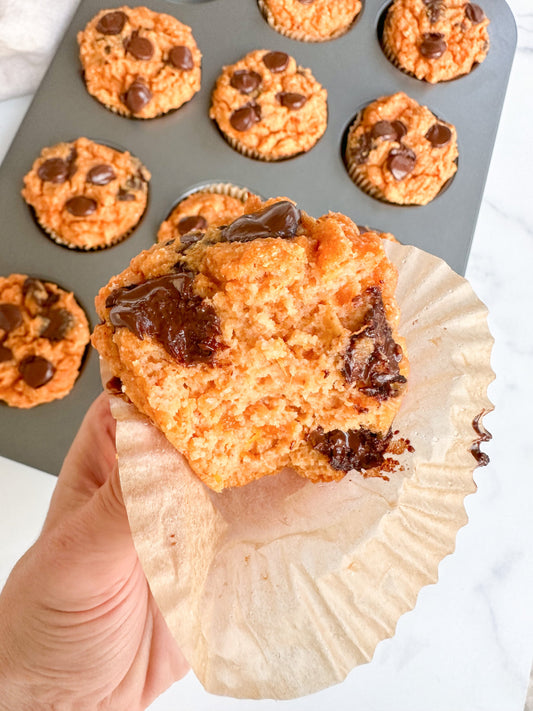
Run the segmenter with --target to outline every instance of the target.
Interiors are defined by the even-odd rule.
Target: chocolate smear
[[[345,431],[337,429],[326,432],[320,426],[308,435],[308,441],[311,447],[327,457],[333,469],[348,472],[352,470],[364,470],[379,467],[384,463],[384,457],[392,437],[391,430],[385,435],[373,432],[365,428]]]
[[[246,242],[263,238],[276,238],[289,239],[295,236],[300,224],[301,216],[300,210],[293,204],[287,201],[280,201],[266,207],[255,213],[244,215],[236,219],[233,223],[221,229],[221,240],[232,242]]]
[[[426,12],[430,23],[433,24],[437,22],[441,18],[443,14],[445,9],[443,0],[423,0],[426,7]]]

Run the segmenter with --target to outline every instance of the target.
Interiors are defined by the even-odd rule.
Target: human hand
[[[133,546],[119,481],[115,445],[115,427],[106,393],[102,394],[91,406],[64,462],[40,537],[14,568],[0,597],[0,710],[13,711],[108,709],[130,711],[145,709],[156,697],[188,671],[188,665],[171,635],[154,601]]]

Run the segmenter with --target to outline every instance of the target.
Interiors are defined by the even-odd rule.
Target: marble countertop
[[[533,10],[530,0],[508,0],[518,25],[518,45],[466,274],[477,294],[489,307],[489,326],[495,338],[492,362],[496,377],[488,392],[496,410],[483,421],[494,437],[484,448],[491,460],[489,466],[475,470],[477,492],[465,500],[469,523],[458,533],[456,551],[441,562],[438,583],[422,589],[415,609],[401,618],[394,637],[379,644],[372,662],[354,669],[343,683],[309,697],[287,702],[237,700],[207,695],[192,673],[171,688],[150,706],[151,711],[169,711],[176,708],[212,711],[234,711],[247,708],[307,711],[330,706],[340,711],[359,709],[366,711],[512,711],[533,710],[533,699],[526,701],[533,651],[533,607],[530,596],[533,588],[533,515],[533,443],[529,413],[533,398],[533,379],[527,375],[533,359],[533,331],[526,308],[533,303],[533,213],[532,186],[533,144],[530,127],[533,114]],[[13,564],[38,535],[56,479],[51,475],[0,457],[0,587]],[[4,156],[29,105],[31,95],[0,102],[0,162]]]

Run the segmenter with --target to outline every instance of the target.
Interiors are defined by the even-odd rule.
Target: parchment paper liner
[[[379,641],[392,636],[400,615],[413,608],[420,588],[437,580],[439,562],[454,550],[456,533],[467,521],[463,498],[476,490],[472,472],[477,463],[469,449],[476,437],[471,423],[476,416],[492,409],[486,390],[494,375],[489,364],[493,340],[486,324],[486,308],[476,297],[467,281],[455,274],[443,261],[413,247],[387,242],[385,248],[400,270],[397,297],[402,309],[401,333],[406,337],[411,367],[409,389],[395,424],[401,435],[409,438],[416,451],[399,456],[403,469],[392,474],[390,481],[365,479],[355,472],[337,483],[311,484],[287,470],[274,477],[266,477],[247,486],[216,495],[204,486],[163,436],[127,402],[113,397],[122,488],[136,548],[158,605],[199,680],[209,692],[237,697],[286,699],[305,695],[342,681],[354,666],[370,661]]]

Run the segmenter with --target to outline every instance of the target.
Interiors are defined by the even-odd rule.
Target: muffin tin
[[[457,273],[464,274],[516,45],[516,26],[505,0],[481,0],[489,19],[490,49],[486,60],[467,76],[434,86],[405,75],[386,59],[379,44],[379,26],[388,3],[381,0],[367,0],[351,29],[340,38],[322,43],[305,43],[286,38],[270,28],[254,0],[146,1],[150,9],[171,14],[190,26],[203,55],[201,91],[178,111],[153,120],[132,120],[113,114],[88,95],[81,76],[76,35],[99,10],[120,6],[98,0],[82,0],[0,169],[0,213],[3,217],[0,274],[22,273],[52,281],[73,292],[95,326],[94,296],[102,285],[126,267],[132,257],[155,242],[158,227],[179,199],[202,185],[221,182],[244,187],[265,197],[288,196],[315,218],[330,210],[343,212],[357,222],[394,235],[403,243],[412,244],[444,259]],[[52,242],[38,228],[20,194],[22,179],[43,147],[81,136],[136,154],[152,173],[148,209],[141,224],[127,240],[107,250],[85,253],[66,249]],[[319,143],[306,154],[277,163],[266,163],[241,156],[229,146],[208,116],[211,91],[223,65],[233,63],[253,49],[284,50],[312,72],[328,91],[329,126]],[[434,201],[423,207],[402,207],[376,201],[357,188],[348,176],[342,158],[342,138],[357,112],[373,99],[402,90],[445,120],[457,126],[460,167],[451,183]],[[56,475],[87,408],[101,390],[98,355],[90,348],[78,380],[67,398],[28,410],[17,410],[0,404],[0,454]]]

